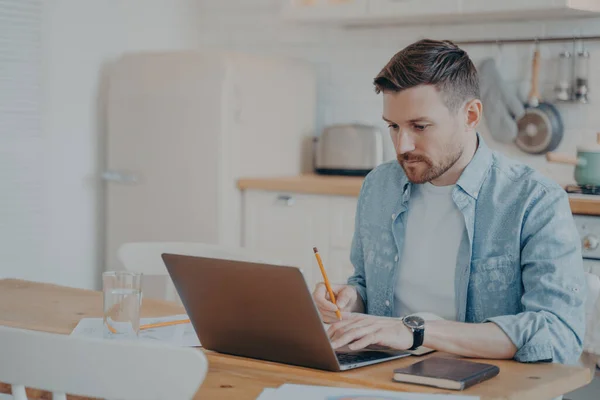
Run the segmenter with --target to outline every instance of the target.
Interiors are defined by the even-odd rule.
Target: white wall
[[[88,288],[98,288],[103,249],[102,224],[102,182],[97,178],[103,162],[102,125],[102,70],[115,57],[126,51],[194,48],[198,42],[198,8],[196,0],[47,0],[44,21],[43,39],[44,43],[44,132],[45,142],[44,157],[46,209],[46,225],[44,257],[40,265],[13,266],[12,276]]]
[[[423,26],[358,29],[344,29],[316,25],[302,26],[283,22],[278,16],[281,0],[202,0],[201,41],[204,46],[223,46],[233,49],[267,54],[272,53],[294,56],[314,62],[319,71],[318,122],[319,130],[327,124],[354,121],[377,124],[386,129],[381,120],[381,97],[374,93],[372,83],[374,77],[393,54],[412,42],[426,36],[437,39],[465,40],[470,39],[553,35],[600,34],[600,19],[552,21],[548,22],[492,23],[446,26]],[[557,151],[574,154],[578,141],[595,141],[595,131],[600,131],[600,113],[596,112],[600,91],[600,79],[595,76],[600,70],[600,41],[588,44],[592,59],[591,93],[592,103],[587,105],[564,105],[559,107],[564,117],[567,131],[565,139]],[[495,57],[501,66],[503,76],[517,91],[527,94],[533,46],[527,45],[504,45],[501,51],[495,46],[476,46],[464,47],[476,62],[486,57]],[[528,163],[562,183],[572,182],[572,167],[556,164],[549,165],[543,156],[530,156],[511,146],[499,145],[486,135],[488,144]],[[571,51],[571,44],[541,45],[542,77],[545,89],[551,92],[555,79],[556,57],[563,47]],[[484,125],[481,129],[485,136],[487,130]]]
[[[14,253],[38,252],[37,257],[24,257],[3,265],[1,275],[98,289],[100,267],[103,258],[102,215],[102,185],[98,178],[103,157],[102,136],[102,69],[123,51],[220,47],[262,54],[279,54],[293,56],[313,62],[319,73],[318,129],[332,123],[354,121],[381,124],[381,98],[373,93],[372,78],[395,52],[411,42],[425,36],[458,40],[484,37],[565,34],[600,34],[600,20],[483,24],[460,26],[429,26],[381,28],[353,30],[314,26],[302,27],[283,22],[278,16],[280,0],[46,0],[43,31],[43,155],[44,189],[43,231],[41,237],[44,249],[39,253],[34,241],[30,247],[23,241],[3,243],[4,247],[21,246]],[[566,138],[558,150],[573,153],[577,142],[594,140],[595,131],[600,130],[600,113],[594,111],[600,91],[600,80],[591,74],[591,104],[561,106],[567,127]],[[503,68],[504,77],[525,93],[531,56],[531,46],[506,46],[500,52],[494,47],[467,47],[476,61],[488,56],[497,56]],[[528,156],[512,147],[504,147],[505,151],[522,159],[562,182],[571,181],[572,168],[559,165],[548,165],[542,157]],[[554,63],[552,59],[562,48],[561,43],[542,47],[543,75],[547,88],[552,86]],[[591,71],[600,71],[600,43],[589,43],[593,63]]]

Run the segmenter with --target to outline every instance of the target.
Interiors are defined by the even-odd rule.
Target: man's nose
[[[396,150],[397,154],[404,154],[415,150],[414,142],[410,135],[405,130],[399,130],[396,134]]]

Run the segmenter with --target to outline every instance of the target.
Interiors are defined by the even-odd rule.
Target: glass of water
[[[103,300],[104,304],[103,327],[103,337],[109,339],[137,339],[139,333],[141,300],[142,296],[141,285],[143,274],[125,271],[109,271],[103,273]]]

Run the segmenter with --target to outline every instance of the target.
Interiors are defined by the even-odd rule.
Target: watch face
[[[424,325],[424,321],[421,317],[415,316],[409,316],[404,318],[404,320],[405,324],[411,328],[418,329],[418,328],[422,328]]]

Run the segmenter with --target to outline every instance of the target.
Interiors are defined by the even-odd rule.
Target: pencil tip
[[[316,247],[313,247],[314,254],[315,253],[319,252],[318,251]]]

